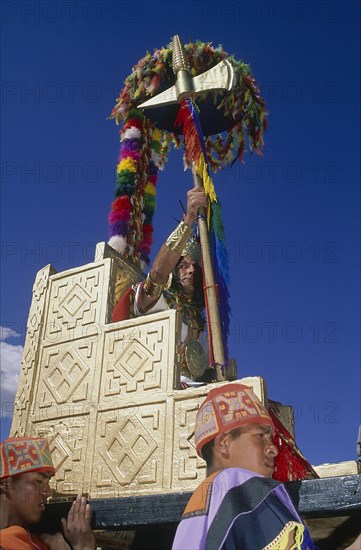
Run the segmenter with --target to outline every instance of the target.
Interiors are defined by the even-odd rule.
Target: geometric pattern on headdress
[[[201,248],[200,244],[195,236],[192,236],[187,242],[181,254],[182,257],[187,256],[189,257],[194,261],[201,265]]]
[[[197,454],[202,457],[201,450],[204,445],[215,438],[219,434],[228,432],[240,426],[255,423],[269,425],[274,432],[273,422],[266,409],[250,387],[236,383],[231,383],[212,389],[209,393],[197,412],[194,434]]]
[[[118,124],[122,124],[121,135],[121,148],[117,173],[117,181],[112,209],[109,215],[109,244],[119,252],[144,270],[148,262],[153,236],[152,220],[156,204],[156,184],[158,170],[164,167],[171,142],[178,148],[182,143],[181,128],[170,131],[158,128],[156,124],[147,119],[137,107],[142,103],[174,84],[176,78],[173,72],[172,59],[172,43],[167,46],[155,50],[152,54],[148,52],[133,68],[132,72],[126,79],[110,118],[114,118]],[[210,69],[226,58],[231,61],[235,75],[234,84],[231,90],[217,97],[217,113],[225,119],[227,128],[220,134],[205,137],[204,144],[210,170],[215,172],[234,162],[237,158],[242,161],[243,154],[247,147],[252,151],[261,154],[267,112],[249,65],[228,55],[221,46],[215,48],[210,44],[197,41],[183,45],[190,64],[193,77]],[[213,101],[214,94],[210,92],[195,100],[198,102]]]
[[[53,464],[48,443],[45,438],[17,437],[13,437],[5,440],[0,444],[0,479],[19,474],[33,471],[48,472],[55,475],[55,468]]]

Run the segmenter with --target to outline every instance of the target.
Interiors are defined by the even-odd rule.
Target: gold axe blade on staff
[[[191,77],[191,68],[183,46],[178,35],[175,35],[172,42],[173,46],[172,60],[173,70],[176,75],[176,81],[173,86],[138,106],[146,112],[147,116],[152,119],[151,109],[165,109],[170,105],[177,103],[186,98],[193,98],[197,96],[219,91],[228,91],[232,88],[234,79],[234,72],[232,64],[227,60],[223,60],[214,67],[195,77]],[[235,378],[236,364],[231,358],[226,366],[217,296],[211,254],[211,247],[207,225],[205,208],[199,210],[198,222],[204,271],[205,289],[208,306],[208,312],[210,324],[209,330],[211,334],[212,350],[216,368],[217,382]],[[201,178],[195,171],[194,163],[192,163],[193,184],[203,186],[203,182]],[[215,130],[214,133],[220,130]]]

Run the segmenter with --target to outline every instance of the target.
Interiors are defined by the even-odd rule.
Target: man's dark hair
[[[202,458],[204,459],[206,463],[208,468],[212,467],[213,463],[214,453],[213,448],[214,450],[214,439],[212,439],[212,440],[206,443],[201,449]],[[236,439],[241,433],[241,426],[239,426],[228,432],[231,436],[232,439]]]

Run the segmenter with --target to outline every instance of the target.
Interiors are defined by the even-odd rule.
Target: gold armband
[[[172,279],[172,273],[169,274],[168,280],[164,283],[159,283],[161,284],[156,283],[152,280],[149,272],[147,276],[143,285],[143,289],[145,293],[148,298],[158,298],[161,294],[164,289],[169,289],[171,285]]]
[[[171,234],[168,238],[166,244],[170,249],[180,254],[181,254],[192,232],[192,228],[187,225],[182,221],[181,221],[175,230]]]

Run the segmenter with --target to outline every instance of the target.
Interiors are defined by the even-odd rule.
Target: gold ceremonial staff
[[[193,78],[191,74],[191,68],[183,46],[178,35],[173,37],[173,49],[172,58],[173,70],[176,75],[176,83],[170,88],[138,106],[145,111],[149,109],[163,107],[179,102],[184,99],[211,92],[229,90],[233,87],[234,73],[231,63],[227,60],[223,60],[211,69]],[[205,289],[208,306],[209,324],[208,329],[211,335],[212,349],[216,369],[217,381],[227,381],[224,349],[219,312],[211,254],[211,248],[205,210],[203,207],[199,212],[198,221],[204,271]],[[195,186],[203,186],[202,178],[196,173],[194,163],[192,163],[192,171]],[[234,360],[230,360],[230,364],[227,371],[235,368]]]

